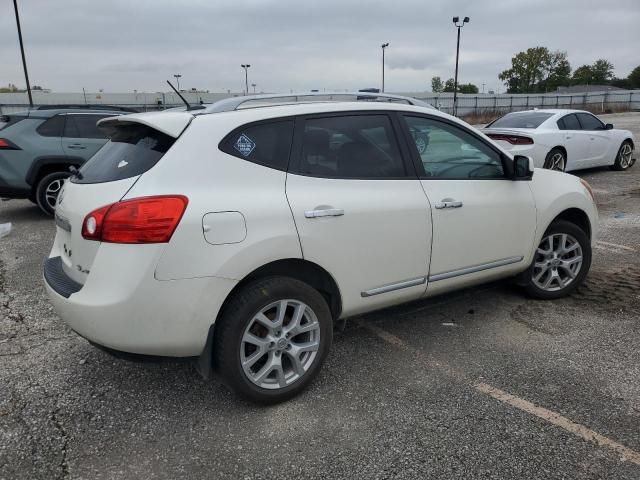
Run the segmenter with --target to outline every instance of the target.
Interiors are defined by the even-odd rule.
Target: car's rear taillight
[[[144,243],[165,243],[170,240],[183,215],[188,203],[187,197],[180,195],[170,196],[156,196],[136,198],[119,202],[96,209],[85,217],[82,227],[82,235],[84,239],[113,243],[139,244]]]
[[[2,138],[0,138],[0,149],[3,150],[20,150],[20,148],[9,140]]]
[[[499,141],[505,141],[513,145],[531,145],[535,142],[529,137],[520,136],[516,135],[494,134],[487,134],[487,136],[494,140]]]

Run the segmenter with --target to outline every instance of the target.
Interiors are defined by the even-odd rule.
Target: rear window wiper
[[[71,165],[70,167],[69,165],[69,170],[71,173],[71,178],[75,178],[74,177],[80,180],[84,179],[83,178],[83,176],[81,172],[75,166]]]

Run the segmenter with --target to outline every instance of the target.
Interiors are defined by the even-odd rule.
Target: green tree
[[[564,86],[570,84],[571,67],[567,57],[567,52],[559,51],[555,51],[553,52],[549,52],[544,59],[542,67],[543,71],[543,79],[538,85],[538,90],[543,92],[556,91],[558,86]]]
[[[479,90],[477,86],[471,83],[466,83],[468,84],[459,84],[458,87],[458,91],[461,93],[474,94],[478,94]]]
[[[591,67],[592,75],[592,83],[599,84],[605,84],[609,82],[613,77],[613,69],[614,67],[612,63],[605,59],[598,59],[593,63]]]
[[[550,51],[545,47],[534,47],[518,53],[512,59],[512,63],[511,68],[504,71],[499,74],[499,79],[503,81],[508,88],[508,93],[528,93],[536,91],[540,82],[546,78],[546,67],[550,62]]]
[[[436,93],[440,93],[444,90],[444,85],[440,77],[438,76],[433,76],[431,80],[431,86],[432,92]]]
[[[455,83],[453,78],[449,78],[445,83],[444,87],[443,92],[454,92],[455,87]]]
[[[573,73],[572,80],[573,85],[581,85],[592,84],[594,83],[593,79],[594,77],[592,67],[588,65],[582,65],[576,69]]]
[[[640,88],[640,65],[633,69],[627,78],[627,82],[629,83],[629,88]]]

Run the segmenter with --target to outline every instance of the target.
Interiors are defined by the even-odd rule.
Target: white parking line
[[[450,376],[462,381],[473,384],[475,390],[544,420],[596,445],[606,447],[614,451],[620,455],[622,461],[628,461],[640,466],[640,453],[633,450],[580,424],[576,423],[561,415],[545,408],[537,406],[530,402],[485,383],[473,383],[464,373],[447,364],[427,359],[421,351],[410,346],[400,338],[381,328],[363,321],[357,321],[358,324],[386,342],[406,352],[421,356],[421,360],[425,361],[431,366],[437,367]]]
[[[596,247],[599,248],[608,250],[610,248],[624,250],[632,252],[636,251],[634,248],[623,245],[608,242],[602,241],[596,241]]]

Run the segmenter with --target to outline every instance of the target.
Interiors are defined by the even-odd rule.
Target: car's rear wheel
[[[238,394],[251,401],[266,404],[281,402],[294,396],[304,389],[318,373],[332,343],[332,318],[328,305],[320,293],[305,283],[287,277],[269,277],[249,283],[231,299],[222,312],[215,329],[213,356],[214,367],[227,385]]]
[[[53,172],[42,177],[36,186],[35,197],[36,202],[42,211],[48,215],[53,216],[58,195],[64,183],[65,179],[71,175],[67,172]]]
[[[591,245],[589,239],[584,231],[574,224],[566,221],[556,221],[548,228],[534,254],[534,258],[528,272],[528,282],[525,288],[531,296],[542,299],[554,299],[568,295],[578,287],[584,280],[589,270],[591,262]]]
[[[547,154],[544,165],[545,169],[560,171],[564,172],[566,168],[566,156],[563,150],[558,148],[554,148]]]
[[[634,162],[632,158],[633,152],[633,145],[630,140],[625,140],[622,144],[619,150],[614,164],[611,168],[614,170],[621,171],[625,170],[632,166]]]

